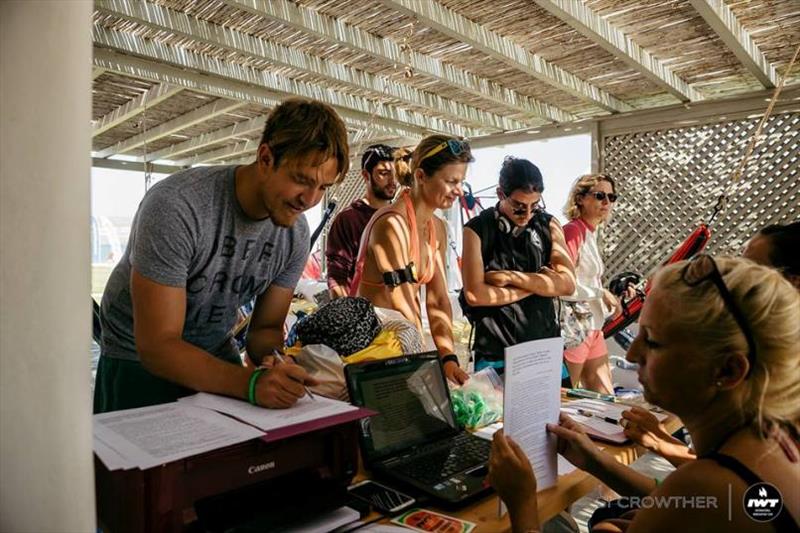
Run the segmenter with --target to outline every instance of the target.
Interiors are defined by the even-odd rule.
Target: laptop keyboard
[[[491,443],[486,440],[474,437],[467,433],[462,433],[454,437],[446,446],[437,445],[436,449],[427,453],[422,449],[419,454],[403,463],[393,466],[393,470],[404,475],[426,484],[432,485],[444,480],[472,466],[476,466],[484,463],[488,460]]]

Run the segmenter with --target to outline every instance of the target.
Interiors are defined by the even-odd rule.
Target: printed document
[[[563,351],[563,338],[558,337],[532,341],[505,348],[504,430],[506,435],[512,437],[524,450],[534,469],[538,489],[542,490],[555,485],[558,475],[556,437],[546,431],[546,423],[558,424],[560,401],[561,370]]]
[[[95,441],[100,443],[101,452],[116,466],[129,467],[148,468],[253,439],[263,435],[262,431],[215,412],[185,404],[173,403],[99,414],[93,417]],[[109,448],[117,457],[110,453]]]
[[[285,409],[270,409],[252,405],[241,400],[205,393],[200,393],[179,399],[181,404],[204,408],[226,414],[266,431],[272,430],[336,415],[357,409],[358,408],[348,403],[316,395],[313,400],[305,396],[299,399],[292,407]]]

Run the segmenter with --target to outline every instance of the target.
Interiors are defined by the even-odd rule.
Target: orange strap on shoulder
[[[420,268],[420,260],[419,239],[414,207],[409,195],[407,191],[402,196],[404,202],[411,235],[411,258],[417,268]],[[427,244],[428,248],[428,264],[425,273],[418,278],[418,284],[425,285],[431,281],[435,273],[435,254],[438,250],[438,242],[432,218],[426,222],[429,235]]]
[[[355,272],[349,292],[350,296],[356,296],[360,284],[375,286],[381,286],[384,282],[370,282],[363,279],[363,271],[367,253],[367,248],[374,223],[383,216],[393,211],[384,207],[385,210],[380,211],[371,218],[362,236]],[[417,268],[420,264],[419,240],[414,207],[407,190],[400,195],[404,204],[407,221],[410,230],[411,258]],[[431,281],[435,273],[435,254],[438,250],[438,242],[432,220],[427,221],[429,233],[429,238],[427,243],[429,260],[425,273],[418,280],[417,284],[426,284]]]

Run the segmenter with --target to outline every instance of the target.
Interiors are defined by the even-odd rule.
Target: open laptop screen
[[[441,364],[437,356],[418,355],[402,357],[357,365],[347,365],[346,370],[351,402],[376,411],[380,414],[362,420],[362,451],[369,462],[406,449],[456,434],[459,430],[455,418]]]

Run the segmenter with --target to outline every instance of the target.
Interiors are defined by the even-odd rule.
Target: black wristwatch
[[[443,368],[446,363],[451,361],[456,363],[459,368],[460,368],[459,360],[457,356],[454,354],[449,354],[447,355],[446,355],[441,358],[441,361]]]

